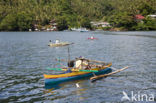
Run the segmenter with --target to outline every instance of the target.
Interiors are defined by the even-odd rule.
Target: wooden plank
[[[105,64],[105,62],[101,61],[94,60],[86,59],[87,60],[90,62],[100,63]]]
[[[94,80],[98,79],[111,75],[119,72],[124,70],[128,68],[130,66],[127,66],[123,68],[110,73],[102,75],[91,77],[90,80]]]

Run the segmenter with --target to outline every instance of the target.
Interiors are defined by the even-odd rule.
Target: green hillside
[[[156,19],[149,17],[148,15],[156,14],[156,0],[0,0],[0,31],[27,31],[30,29],[34,29],[36,24],[39,27],[45,26],[49,26],[50,21],[55,21],[57,24],[58,30],[63,30],[74,27],[85,27],[90,29],[94,29],[95,28],[91,26],[90,22],[93,21],[106,21],[110,23],[112,27],[110,28],[119,28],[122,30],[156,30]],[[145,17],[145,18],[139,21],[135,19],[135,15],[141,15]]]

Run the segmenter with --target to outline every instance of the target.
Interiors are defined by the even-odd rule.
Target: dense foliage
[[[90,22],[91,21],[108,21],[113,27],[114,28],[122,28],[125,30],[156,30],[156,19],[149,18],[147,15],[154,14],[156,13],[156,1],[154,0],[0,0],[0,31],[27,31],[29,28],[34,29],[34,25],[41,25],[39,26],[49,25],[50,20],[55,20],[58,24],[58,30],[62,30],[74,27],[81,27],[92,28]],[[145,19],[141,21],[137,21],[133,18],[138,14],[142,15],[146,18]]]

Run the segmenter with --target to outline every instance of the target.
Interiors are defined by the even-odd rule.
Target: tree
[[[73,27],[78,27],[83,26],[81,27],[91,28],[90,25],[90,21],[101,21],[105,16],[104,20],[108,21],[114,26],[118,28],[125,28],[129,30],[135,30],[135,26],[137,27],[147,29],[141,26],[145,25],[150,29],[148,30],[155,29],[149,25],[153,25],[154,21],[155,20],[144,20],[144,24],[140,24],[134,21],[133,17],[135,16],[133,15],[141,14],[146,17],[147,15],[152,14],[156,12],[156,4],[155,0],[0,0],[0,30],[6,31],[10,31],[17,30],[23,31],[27,30],[32,27],[33,22],[34,23],[38,25],[44,26],[49,24],[49,21],[53,18],[57,18],[59,31],[60,30],[61,30]]]
[[[84,27],[90,29],[91,29],[91,27],[90,20],[86,18],[82,18],[81,23],[80,23],[82,27]]]
[[[17,22],[17,18],[16,14],[9,14],[1,21],[0,26],[0,30],[3,31],[17,31],[18,29]]]
[[[32,25],[33,21],[32,23],[33,19],[32,16],[29,14],[24,13],[26,12],[20,12],[22,13],[18,13],[17,16],[17,20],[18,30],[21,31],[28,31],[28,29],[33,27],[33,23]]]
[[[138,7],[138,9],[140,13],[141,14],[145,16],[151,14],[155,12],[155,11],[151,6],[146,3],[144,3]]]
[[[115,15],[113,15],[107,20],[115,27],[124,27],[126,29],[130,30],[131,27],[137,23],[134,21],[133,15],[126,12],[120,12]]]
[[[66,22],[66,17],[61,16],[63,17],[58,17],[57,20],[57,27],[59,31],[65,30],[68,29],[67,20]]]

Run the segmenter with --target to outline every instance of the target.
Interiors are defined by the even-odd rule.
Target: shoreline
[[[150,31],[148,32],[152,31],[156,31],[156,30],[142,30],[138,31],[134,30],[90,30],[88,31],[83,31],[86,32],[90,32],[99,31],[103,31],[116,32],[132,32],[130,31],[135,32],[146,32]],[[1,32],[80,32],[82,31],[73,31],[69,30],[65,30],[63,31],[0,31]],[[84,32],[82,32],[82,33],[83,33]]]

